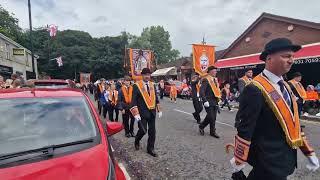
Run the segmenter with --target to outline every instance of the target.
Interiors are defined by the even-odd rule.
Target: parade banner
[[[81,85],[90,83],[91,73],[80,73],[80,83]]]
[[[193,44],[193,66],[196,72],[201,76],[205,76],[207,73],[207,71],[208,67],[214,65],[215,57],[215,46],[210,45],[198,44]]]
[[[150,68],[151,70],[151,66],[153,53],[151,50],[131,49],[129,49],[129,55],[131,70],[130,68],[131,72],[132,79],[137,80],[141,79],[141,72],[143,68]]]

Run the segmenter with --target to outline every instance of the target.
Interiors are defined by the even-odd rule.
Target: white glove
[[[158,116],[160,119],[163,115],[163,114],[160,110],[160,112],[158,112]]]
[[[307,157],[309,161],[309,162],[306,166],[308,170],[312,171],[316,171],[319,167],[319,161],[317,157],[315,156],[317,155],[313,155],[311,156],[307,156]]]
[[[207,100],[204,104],[204,107],[208,108],[210,106],[208,101]]]
[[[235,158],[233,157],[230,161],[230,163],[233,169],[233,173],[235,173],[241,171],[243,168],[244,170],[245,164],[237,165],[235,162]]]
[[[141,119],[140,115],[135,115],[134,117],[137,122],[139,122]]]

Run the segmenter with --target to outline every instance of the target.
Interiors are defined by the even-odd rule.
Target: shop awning
[[[177,75],[177,71],[176,67],[171,67],[167,68],[159,69],[152,73],[151,76],[155,77],[158,76],[175,75]]]
[[[233,57],[231,58],[221,59],[216,62],[215,65],[218,68],[229,68],[243,66],[247,66],[260,64],[264,64],[264,61],[262,61],[259,59],[260,53],[256,54],[254,54],[243,56]],[[295,59],[302,59],[316,57],[320,57],[320,43],[313,43],[315,44],[310,44],[302,46],[302,49],[296,53],[295,54]]]

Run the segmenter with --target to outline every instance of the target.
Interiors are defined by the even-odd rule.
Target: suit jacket
[[[118,98],[118,106],[119,110],[129,110],[131,108],[131,104],[126,103],[125,100],[124,93],[120,87]]]
[[[199,80],[195,81],[191,81],[191,97],[194,99],[198,99],[197,94],[197,88],[196,87],[199,81]]]
[[[213,92],[207,79],[205,77],[202,81],[202,83],[200,89],[200,97],[201,97],[203,102],[207,102],[208,101],[210,105],[210,106],[214,106],[218,105],[218,99],[214,94],[214,92]],[[218,88],[218,85],[217,86]]]
[[[251,141],[248,158],[247,162],[251,165],[254,166],[258,164],[274,175],[285,176],[292,174],[297,164],[297,150],[291,148],[287,143],[285,134],[279,122],[263,96],[261,91],[255,86],[253,84],[249,84],[244,89],[240,98],[240,103],[239,110],[236,116],[236,119],[239,123],[237,127],[238,132],[238,136],[246,140]]]
[[[238,81],[238,89],[241,95],[241,93],[242,93],[245,86],[246,86],[246,82],[242,79],[240,78]]]
[[[139,111],[139,113],[142,119],[147,119],[154,118],[156,115],[156,108],[151,110],[149,110],[145,102],[141,93],[136,84],[135,85],[134,83],[133,88],[131,107],[137,106]],[[155,94],[156,98],[156,105],[160,104],[158,99],[157,94]],[[154,84],[154,93],[156,93],[156,87]]]

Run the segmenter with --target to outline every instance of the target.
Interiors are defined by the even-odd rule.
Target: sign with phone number
[[[307,64],[316,63],[320,63],[320,57],[315,57],[313,58],[299,59],[295,60],[294,63],[295,64]]]

